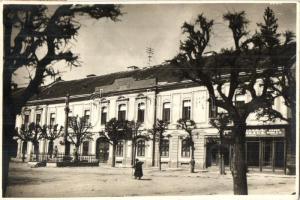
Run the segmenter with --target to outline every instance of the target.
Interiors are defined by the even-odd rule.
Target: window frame
[[[186,138],[184,139],[182,139],[181,142],[181,157],[184,158],[190,158],[191,154],[191,148],[189,144],[188,146],[188,139]]]
[[[145,140],[141,139],[139,140],[138,140],[136,145],[137,149],[137,153],[136,151],[137,157],[145,157],[146,145]]]

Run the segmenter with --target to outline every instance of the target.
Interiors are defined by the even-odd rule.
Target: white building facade
[[[162,143],[161,161],[163,167],[169,168],[188,167],[190,163],[191,151],[185,140],[186,132],[177,128],[177,119],[186,118],[194,120],[197,128],[193,131],[193,137],[195,144],[195,155],[196,169],[204,169],[218,164],[218,130],[212,127],[208,121],[215,116],[216,109],[210,104],[208,92],[204,86],[200,86],[188,81],[167,80],[154,73],[147,77],[140,78],[131,72],[121,72],[121,76],[114,77],[114,74],[103,76],[91,77],[84,79],[72,81],[58,81],[47,87],[38,95],[28,102],[21,115],[17,116],[16,127],[33,122],[41,124],[58,124],[64,126],[65,120],[65,94],[70,93],[70,101],[69,105],[70,111],[69,116],[88,116],[93,127],[90,131],[94,133],[93,140],[84,142],[79,150],[82,155],[94,155],[100,160],[100,164],[105,163],[111,164],[112,152],[112,145],[101,138],[99,132],[103,131],[107,121],[112,118],[132,120],[142,122],[141,130],[146,131],[152,128],[156,118],[169,121],[168,129],[165,134],[166,136]],[[257,120],[254,113],[247,118],[248,129],[246,135],[246,157],[249,168],[256,168],[262,170],[275,170],[284,168],[286,161],[286,147],[285,134],[289,127],[283,121],[267,122]],[[136,158],[144,162],[146,167],[152,166],[153,155],[156,167],[157,165],[158,149],[157,142],[154,155],[153,152],[153,141],[141,139],[137,143],[137,149]],[[131,166],[132,156],[132,141],[119,141],[116,151],[116,166]],[[42,140],[39,144],[40,153],[47,153],[52,146],[57,146],[60,153],[64,153],[65,147],[62,143],[63,137],[49,145],[49,141]],[[28,159],[33,150],[33,145],[29,142],[25,142],[18,140],[18,158],[24,156]],[[277,98],[273,106],[284,115],[288,115],[288,110],[281,98]],[[225,165],[229,165],[231,154],[229,144],[225,149]],[[245,102],[250,101],[250,95],[236,96],[236,101]],[[143,73],[148,72],[146,68]],[[72,155],[73,146],[70,151]]]

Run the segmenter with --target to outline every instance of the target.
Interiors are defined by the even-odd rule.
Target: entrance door
[[[98,138],[96,144],[96,158],[99,159],[99,162],[104,163],[106,163],[108,161],[109,155],[109,143],[103,138]]]

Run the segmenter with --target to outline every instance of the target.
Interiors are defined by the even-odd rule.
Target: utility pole
[[[146,52],[148,56],[148,67],[150,67],[153,55],[154,55],[154,49],[150,47],[147,47],[146,50]]]
[[[70,154],[70,145],[67,139],[68,135],[68,129],[69,121],[68,123],[69,117],[68,119],[70,108],[69,110],[69,105],[70,97],[69,93],[67,93],[65,101],[65,116],[64,133],[64,140],[65,150],[65,154],[66,156]]]

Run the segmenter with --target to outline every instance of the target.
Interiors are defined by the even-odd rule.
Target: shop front
[[[249,126],[246,133],[245,150],[245,156],[247,165],[249,170],[268,171],[273,171],[271,172],[280,171],[285,172],[286,160],[286,145],[285,134],[286,128],[283,126],[269,126],[259,127]],[[205,141],[206,147],[206,167],[217,166],[220,162],[220,154],[222,152],[225,166],[230,166],[231,162],[232,152],[232,144],[226,140],[220,145],[219,137],[213,136],[207,136]],[[226,136],[230,135],[230,131],[227,131],[223,134]]]

